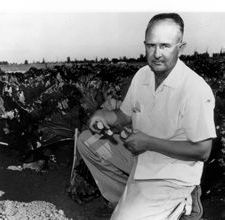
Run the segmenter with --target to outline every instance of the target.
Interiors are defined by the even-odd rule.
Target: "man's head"
[[[175,65],[179,56],[179,55],[185,44],[186,43],[182,42],[183,38],[184,26],[182,18],[178,14],[172,13],[167,13],[165,14],[159,14],[154,16],[150,21],[147,27],[145,35],[145,41],[146,55],[148,64],[153,71],[157,74],[162,74],[168,75]]]

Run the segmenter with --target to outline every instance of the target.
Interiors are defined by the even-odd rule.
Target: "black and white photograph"
[[[13,6],[12,2],[2,5],[0,12],[0,210],[0,219],[5,220],[225,220],[225,12],[218,4],[216,8],[197,6],[191,1],[186,8],[179,8],[179,3],[155,6],[150,4],[141,8],[139,4],[123,4],[118,1],[101,4],[87,2],[58,4],[38,2],[31,3],[24,0]]]

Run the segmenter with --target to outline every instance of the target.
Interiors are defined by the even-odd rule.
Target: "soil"
[[[63,147],[57,149],[56,154],[57,166],[52,166],[45,172],[37,172],[33,170],[27,169],[20,171],[15,171],[7,169],[8,166],[15,165],[13,166],[21,165],[21,162],[18,160],[19,156],[15,151],[9,150],[5,147],[0,147],[0,220],[19,220],[34,219],[41,220],[46,219],[55,220],[59,219],[62,220],[66,219],[81,220],[97,220],[98,218],[94,217],[94,213],[97,208],[103,204],[101,198],[96,199],[84,205],[80,205],[76,203],[70,198],[66,192],[66,187],[68,184],[70,176],[72,156],[71,149]],[[214,196],[209,196],[202,199],[204,210],[204,220],[223,220],[222,213],[225,212],[225,199],[224,191]],[[101,219],[106,220],[109,218],[102,218]]]

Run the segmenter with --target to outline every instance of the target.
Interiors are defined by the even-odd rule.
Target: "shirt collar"
[[[162,83],[162,85],[164,85],[172,88],[176,88],[181,84],[183,77],[183,73],[182,75],[183,69],[183,62],[178,59],[176,64],[175,66],[170,73]],[[147,73],[146,71],[145,77],[143,79],[143,85],[149,85],[152,78],[154,78],[154,75],[151,75],[154,74],[151,70],[150,68],[148,65],[148,70],[150,70],[151,74],[149,74],[149,71]]]
[[[183,67],[183,62],[182,62],[178,59],[176,64],[172,71],[170,73],[167,77],[162,83],[164,85],[172,88],[176,88],[181,84],[183,80],[182,80],[184,76],[183,73],[184,72]]]

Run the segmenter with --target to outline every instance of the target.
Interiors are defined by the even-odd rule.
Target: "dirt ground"
[[[42,173],[38,173],[33,170],[28,169],[20,171],[7,170],[7,167],[11,165],[21,165],[18,159],[18,155],[13,151],[9,151],[2,146],[0,149],[0,220],[3,219],[15,220],[19,219],[11,214],[12,217],[7,218],[1,217],[1,204],[8,204],[18,206],[18,209],[25,208],[28,216],[30,213],[34,213],[35,217],[27,217],[27,219],[59,219],[88,220],[96,220],[100,218],[95,218],[93,214],[96,208],[101,205],[101,199],[99,198],[85,205],[78,205],[68,196],[65,190],[69,180],[71,169],[71,151],[67,149],[58,149],[56,153],[56,158],[58,162],[58,165],[53,167],[46,172]],[[222,212],[225,211],[225,202],[223,198],[225,198],[224,191],[221,191],[221,194],[213,197],[203,198],[204,214],[204,220],[222,220]],[[43,211],[35,211],[29,210],[33,208],[36,209],[51,209],[52,212],[48,211],[44,216]],[[106,220],[106,218],[102,218],[101,219]],[[9,211],[13,212],[10,208]],[[53,216],[51,217],[45,217],[47,216]]]

